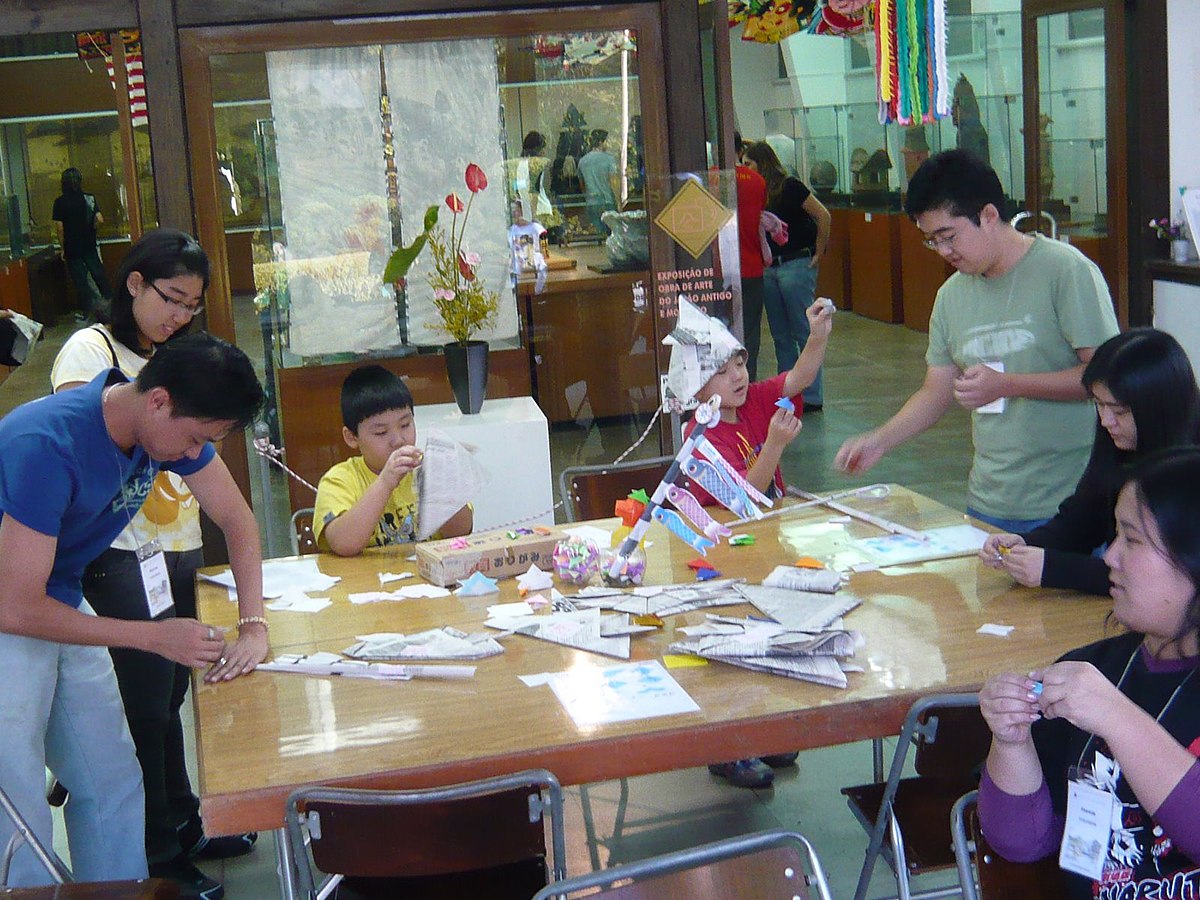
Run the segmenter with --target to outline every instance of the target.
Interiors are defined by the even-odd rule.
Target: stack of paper
[[[567,612],[555,612],[548,615],[535,615],[505,616],[490,618],[484,623],[489,627],[622,659],[628,659],[630,655],[630,635],[657,630],[650,626],[630,626],[628,615],[601,617],[600,610],[594,608]]]
[[[745,599],[738,592],[737,587],[744,579],[714,579],[707,582],[636,588],[631,592],[605,588],[585,588],[572,597],[576,606],[583,608],[605,608],[636,615],[656,614],[660,617],[688,612],[702,608],[743,603]]]
[[[833,594],[820,593],[759,585],[743,584],[736,587],[739,594],[764,614],[787,628],[800,631],[817,631],[827,628],[837,619],[859,605],[861,601],[857,596],[845,592]]]
[[[319,570],[316,559],[310,558],[275,560],[265,561],[262,566],[263,574],[263,597],[268,598],[278,598],[287,593],[317,591],[324,591],[340,581],[339,577],[326,575]],[[235,585],[231,570],[227,569],[215,575],[199,574],[201,579],[225,586],[229,589],[230,599],[236,599]]]
[[[311,654],[280,654],[271,661],[261,664],[256,668],[260,671],[327,676],[336,676],[382,680],[410,680],[416,677],[460,679],[474,677],[475,666],[441,666],[401,665],[369,662],[344,658],[336,654],[325,652],[318,652]]]
[[[349,658],[373,660],[386,659],[426,660],[447,659],[480,659],[503,653],[504,647],[488,634],[469,634],[448,626],[409,635],[398,633],[376,633],[358,636],[355,643],[343,651]]]
[[[716,623],[689,629],[687,639],[670,644],[669,652],[692,655],[756,671],[761,671],[836,687],[846,687],[848,678],[837,660],[852,657],[861,638],[855,633],[846,631],[808,632],[792,630],[780,625],[749,620],[742,624]]]

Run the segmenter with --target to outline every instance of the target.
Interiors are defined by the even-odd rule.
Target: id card
[[[1007,397],[999,397],[994,400],[976,409],[975,412],[982,414],[1000,414],[1005,412]],[[1005,367],[1003,361],[986,361],[982,364],[999,373],[1004,373]]]
[[[1110,844],[1113,807],[1116,802],[1114,795],[1082,781],[1072,780],[1068,784],[1067,809],[1059,860],[1060,868],[1094,880],[1100,880]]]
[[[153,539],[136,550],[148,611],[151,619],[156,618],[174,605],[164,553],[159,542]]]

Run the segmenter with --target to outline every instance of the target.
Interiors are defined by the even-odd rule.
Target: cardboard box
[[[552,556],[555,544],[568,536],[562,530],[545,526],[485,532],[461,537],[417,544],[416,552],[419,575],[429,582],[443,587],[464,580],[477,570],[490,578],[501,578],[524,573],[532,563],[547,571],[552,570]]]

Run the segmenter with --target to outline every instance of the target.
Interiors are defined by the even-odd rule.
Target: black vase
[[[488,358],[489,346],[486,341],[469,340],[461,342],[453,342],[443,345],[449,381],[457,403],[463,414],[479,414],[485,398],[488,376]]]

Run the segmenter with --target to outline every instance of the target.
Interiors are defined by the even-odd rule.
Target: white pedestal
[[[429,427],[440,429],[475,451],[476,458],[487,472],[488,480],[479,496],[474,501],[474,531],[485,531],[520,519],[522,527],[535,523],[552,525],[554,503],[548,437],[548,422],[531,396],[486,400],[479,415],[463,415],[455,403],[417,406],[413,410],[420,445]]]

